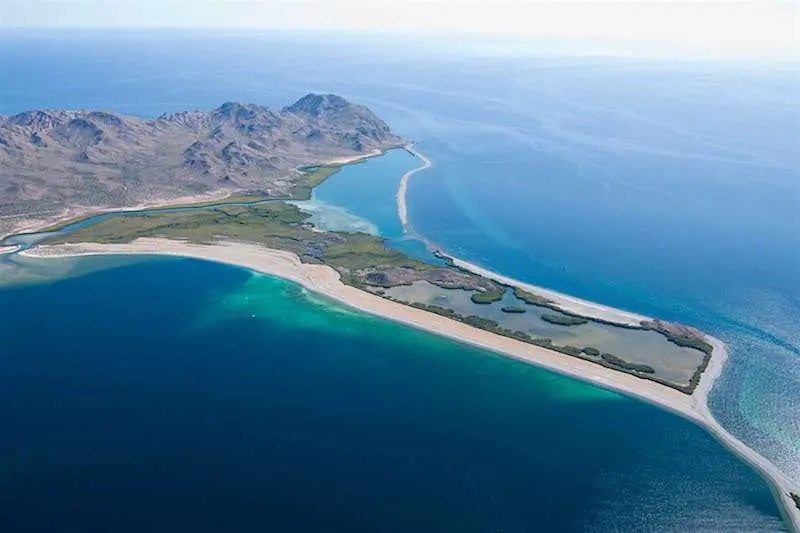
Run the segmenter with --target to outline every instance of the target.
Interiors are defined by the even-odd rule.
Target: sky
[[[166,0],[0,0],[0,29],[14,27],[72,27],[115,28],[119,27],[313,29],[335,30],[416,31],[439,34],[470,33],[552,39],[575,39],[621,43],[630,47],[692,50],[709,55],[800,55],[800,0],[754,0],[744,1],[696,0],[631,0],[624,2],[601,0]]]

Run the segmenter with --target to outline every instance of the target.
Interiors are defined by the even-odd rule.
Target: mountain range
[[[273,197],[293,197],[300,173],[298,166],[319,164],[335,158],[359,155],[400,145],[403,140],[392,133],[388,125],[366,107],[352,103],[337,95],[308,94],[290,106],[276,111],[259,105],[229,102],[209,111],[190,111],[165,114],[153,119],[144,119],[102,110],[38,110],[0,117],[0,217],[42,217],[69,209],[123,207],[195,196],[209,196],[224,192],[254,192]]]

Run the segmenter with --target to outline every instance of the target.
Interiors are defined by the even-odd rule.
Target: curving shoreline
[[[365,154],[361,154],[330,159],[323,163],[323,165],[346,165],[361,162],[370,158],[379,156],[384,154],[385,150],[376,149]]]
[[[721,443],[755,468],[769,483],[791,528],[800,532],[800,515],[789,496],[789,491],[796,491],[791,480],[766,459],[725,430],[712,415],[707,404],[708,395],[722,372],[727,356],[725,345],[718,339],[708,337],[714,348],[711,362],[694,394],[688,396],[670,388],[624,373],[608,369],[587,361],[562,355],[550,350],[478,329],[454,320],[382,298],[342,283],[337,272],[329,266],[302,263],[297,255],[252,244],[227,242],[205,245],[162,239],[140,239],[128,244],[81,244],[43,245],[21,252],[23,256],[42,258],[88,256],[112,254],[131,255],[161,255],[186,257],[229,264],[296,282],[309,290],[331,298],[359,311],[384,318],[481,348],[640,399],[684,417],[705,428]]]
[[[788,492],[799,492],[797,485],[770,462],[727,431],[713,416],[708,406],[708,396],[723,370],[728,354],[723,341],[712,337],[705,337],[713,347],[711,360],[693,394],[688,396],[666,386],[571,357],[547,349],[494,334],[442,316],[387,300],[342,283],[337,272],[328,266],[305,264],[294,254],[251,244],[227,242],[205,245],[199,245],[163,239],[141,239],[129,244],[68,244],[52,246],[41,245],[19,253],[25,257],[64,257],[113,254],[164,255],[187,257],[229,264],[296,282],[313,292],[327,296],[354,309],[482,348],[640,399],[681,416],[705,428],[723,445],[757,470],[768,482],[790,529],[800,533],[800,514]],[[648,317],[598,304],[515,280],[474,264],[437,252],[450,259],[455,266],[510,286],[516,286],[547,298],[566,311],[622,325],[637,325]],[[421,240],[431,251],[436,249],[435,244],[414,233],[408,218],[406,197],[409,180],[414,174],[430,167],[433,163],[410,143],[403,148],[422,161],[422,165],[405,173],[401,178],[396,196],[398,213],[406,235]],[[355,163],[381,154],[370,153],[339,164]]]
[[[579,379],[628,394],[688,418],[708,430],[720,443],[756,469],[769,483],[791,530],[800,533],[800,511],[790,496],[791,492],[798,492],[796,484],[776,466],[725,429],[714,417],[708,405],[708,397],[717,379],[721,376],[729,351],[722,340],[706,335],[706,339],[713,347],[712,357],[698,385],[691,398],[689,409],[677,408],[673,402],[663,402],[591,377],[572,375]],[[405,147],[407,151],[421,160],[424,164],[403,175],[397,194],[398,213],[406,234],[415,236],[439,255],[450,260],[455,266],[506,285],[518,287],[548,298],[557,304],[561,309],[585,316],[625,325],[638,325],[643,321],[651,321],[651,318],[628,311],[614,308],[520,281],[444,253],[424,237],[416,236],[408,219],[406,194],[410,177],[417,172],[427,169],[432,164],[429,158],[415,149],[412,143]]]
[[[406,197],[408,184],[411,177],[416,173],[424,170],[432,166],[432,161],[422,153],[416,150],[413,143],[404,146],[405,150],[422,161],[423,165],[407,172],[401,177],[399,187],[396,195],[398,210],[398,214],[405,234],[409,234],[413,233],[408,218]]]
[[[155,199],[128,206],[118,207],[107,207],[86,205],[65,208],[62,213],[20,218],[18,221],[13,221],[6,226],[0,225],[0,242],[10,237],[27,234],[44,232],[81,219],[108,213],[141,211],[182,206],[195,206],[208,203],[223,202],[237,194],[232,190],[223,188],[211,193],[199,194],[169,198]],[[367,153],[330,159],[317,164],[342,166],[359,163],[383,155],[387,150],[408,147],[399,145],[389,147],[383,150],[377,149]],[[4,253],[12,253],[17,250],[12,250]]]
[[[16,244],[12,245],[0,245],[0,255],[11,254],[17,252],[21,247],[20,245]]]

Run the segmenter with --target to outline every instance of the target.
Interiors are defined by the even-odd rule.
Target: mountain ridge
[[[114,208],[195,195],[211,195],[222,192],[255,192],[271,197],[292,198],[298,183],[298,166],[323,163],[335,158],[360,155],[401,145],[404,140],[392,133],[389,126],[366,107],[332,94],[308,94],[293,104],[277,110],[251,103],[227,102],[211,110],[165,113],[155,118],[145,119],[105,110],[34,110],[0,117],[0,217],[47,213],[75,207]]]

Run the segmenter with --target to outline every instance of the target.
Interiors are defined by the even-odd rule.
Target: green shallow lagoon
[[[150,260],[49,283],[0,289],[0,426],[0,529],[4,531],[494,531],[785,531],[766,482],[704,432],[685,420],[641,402],[528,365],[351,310],[290,283],[227,266],[191,260]]]

